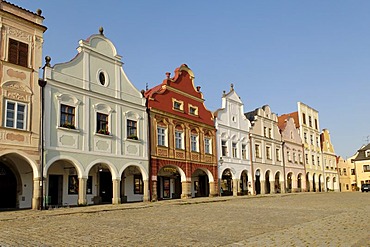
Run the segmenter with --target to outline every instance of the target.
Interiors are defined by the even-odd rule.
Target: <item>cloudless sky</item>
[[[102,1],[80,0],[51,1],[47,0],[8,0],[12,3],[34,12],[40,7],[45,18],[44,25],[48,28],[44,36],[43,57],[47,55],[51,56],[52,64],[70,61],[77,53],[78,41],[98,32],[100,26],[104,26],[104,33],[115,45],[119,55],[123,56],[124,70],[131,81],[140,91],[148,83],[149,88],[161,83],[165,76],[165,71],[174,74],[174,69],[185,63],[193,70],[195,77],[195,86],[201,86],[207,109],[214,111],[221,107],[221,98],[223,90],[229,91],[231,82],[243,101],[245,112],[268,104],[277,115],[297,111],[297,102],[301,101],[319,111],[319,124],[321,129],[325,128],[329,129],[336,154],[345,158],[353,155],[370,138],[370,1],[316,0],[261,0],[257,1],[237,0],[192,0],[184,1],[168,0],[148,1],[140,0],[106,0]]]

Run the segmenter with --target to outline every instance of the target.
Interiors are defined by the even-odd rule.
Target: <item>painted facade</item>
[[[247,195],[253,193],[254,189],[254,186],[252,182],[252,172],[250,158],[249,131],[251,126],[250,121],[244,116],[244,107],[243,103],[231,83],[231,88],[229,92],[222,95],[222,107],[215,112],[215,124],[217,131],[216,139],[217,143],[217,152],[220,157],[218,173],[220,184],[219,192],[221,196],[234,195]]]
[[[286,117],[282,116],[278,118],[279,127],[281,134],[283,143],[284,167],[284,175],[286,183],[286,193],[295,192],[302,192],[306,191],[306,184],[304,150],[303,144],[297,128],[293,117]]]
[[[269,106],[266,105],[261,108],[257,108],[256,110],[249,112],[245,114],[251,123],[250,135],[251,157],[253,170],[252,177],[254,178],[255,190],[255,194],[284,193],[284,180],[283,167],[282,144],[281,137],[278,126],[278,118],[276,114],[272,112]]]
[[[357,184],[356,183],[356,175],[354,167],[354,165],[351,161],[351,158],[347,159],[345,159],[340,156],[338,157],[337,158],[337,164],[339,175],[340,186],[340,190],[341,192],[345,192],[356,191]]]
[[[0,1],[0,24],[1,28],[0,65],[0,177],[0,208],[39,208],[41,204],[41,190],[40,183],[41,179],[40,162],[40,88],[38,84],[39,74],[38,72],[42,64],[42,56],[43,34],[47,29],[43,25],[43,18],[40,10],[34,13],[4,1]]]
[[[322,160],[321,148],[320,141],[320,137],[319,118],[318,111],[301,102],[296,103],[298,107],[298,111],[292,113],[281,115],[285,117],[289,116],[294,118],[297,130],[299,128],[299,132],[304,145],[304,160],[306,168],[306,190],[311,192],[324,191],[324,185],[325,187],[324,178]]]
[[[192,70],[184,64],[175,70],[175,75],[171,78],[170,73],[166,73],[167,77],[161,84],[150,89],[145,92],[150,121],[150,131],[151,179],[151,199],[154,200],[211,196],[217,195],[217,176],[216,136],[212,113],[204,107],[204,99],[199,86],[194,87],[194,76]]]
[[[339,178],[337,164],[337,157],[335,154],[334,148],[332,143],[331,143],[329,131],[327,129],[323,129],[323,130],[320,136],[320,140],[322,152],[323,164],[324,173],[325,181],[325,187],[326,191],[338,191],[340,190],[339,183]]]
[[[105,37],[101,27],[100,34],[91,35],[87,40],[79,40],[78,54],[70,61],[50,67],[50,58],[47,57],[44,72],[44,79],[47,83],[45,87],[45,166],[44,170],[46,175],[45,193],[48,205],[79,205],[109,203],[117,204],[122,202],[145,201],[149,200],[149,191],[148,142],[147,129],[148,123],[144,97],[128,79],[122,67],[121,56],[117,54],[116,48],[110,40]]]
[[[362,184],[367,183],[365,184],[370,184],[370,144],[369,144],[362,146],[357,152],[351,160],[353,163],[355,171],[356,183],[357,188],[360,190]]]

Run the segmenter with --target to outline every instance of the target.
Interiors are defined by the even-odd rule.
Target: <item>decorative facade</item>
[[[218,178],[220,182],[220,196],[231,195],[247,195],[253,193],[254,189],[254,186],[252,182],[252,173],[250,157],[249,130],[251,126],[250,121],[244,116],[244,107],[243,103],[231,83],[231,90],[227,93],[223,92],[222,101],[222,107],[215,112],[215,124],[217,131],[217,152],[220,157],[219,160]]]
[[[340,186],[340,190],[341,192],[345,192],[356,191],[356,186],[357,188],[354,165],[351,161],[351,158],[347,159],[343,159],[340,155],[337,158],[337,164],[339,176]]]
[[[0,65],[0,178],[0,209],[7,208],[31,208],[36,209],[41,206],[41,189],[40,150],[39,146],[40,142],[40,88],[38,84],[39,72],[42,62],[43,33],[47,30],[43,23],[44,17],[41,16],[41,9],[34,13],[4,1],[0,1],[0,24],[1,28]]]
[[[323,170],[321,149],[320,140],[320,135],[319,120],[318,111],[303,103],[298,101],[298,111],[292,113],[281,115],[285,118],[289,116],[294,118],[296,127],[299,131],[300,135],[304,145],[304,160],[306,168],[306,190],[313,192],[320,191],[324,191],[324,177]]]
[[[322,151],[323,165],[325,180],[325,187],[327,191],[338,191],[340,190],[339,183],[339,178],[337,164],[337,157],[335,154],[334,148],[332,143],[331,143],[329,131],[327,129],[323,129],[322,134],[321,132],[320,139],[321,147]]]
[[[283,168],[282,143],[278,125],[278,118],[276,114],[272,112],[269,106],[267,104],[261,108],[257,108],[256,110],[249,112],[244,115],[251,121],[250,140],[251,150],[252,172],[252,177],[254,178],[255,190],[255,194],[283,193],[285,192]]]
[[[284,170],[286,185],[286,193],[295,192],[302,192],[306,191],[306,184],[304,150],[303,144],[297,128],[293,117],[288,117],[282,116],[278,118],[279,128],[281,133],[283,144],[282,150],[284,157]]]
[[[204,107],[204,99],[199,86],[194,87],[194,76],[192,70],[184,64],[175,70],[175,75],[171,78],[170,73],[166,73],[167,77],[161,84],[150,89],[145,92],[149,114],[150,126],[151,183],[150,187],[152,200],[213,196],[217,195],[217,167],[216,142],[216,131],[214,125],[212,113]]]
[[[70,61],[50,67],[50,58],[46,57],[46,64],[44,70],[44,79],[47,83],[45,87],[45,164],[46,184],[45,193],[48,205],[80,205],[106,203],[118,204],[122,202],[147,201],[149,197],[148,136],[148,123],[144,97],[128,79],[122,67],[121,56],[117,54],[116,48],[110,40],[105,37],[101,27],[100,34],[92,35],[86,40],[79,40],[78,54]]]

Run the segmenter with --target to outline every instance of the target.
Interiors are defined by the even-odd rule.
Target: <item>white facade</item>
[[[79,205],[102,203],[118,203],[128,201],[137,201],[148,200],[148,142],[147,131],[148,122],[145,105],[145,99],[142,95],[129,80],[122,68],[122,61],[111,41],[104,36],[101,29],[101,33],[80,41],[77,56],[70,61],[50,67],[48,58],[44,71],[44,78],[47,82],[45,89],[45,163],[44,172],[47,176],[45,193],[48,197],[47,203],[53,205]]]
[[[256,194],[284,193],[284,182],[282,150],[282,144],[281,137],[278,126],[278,119],[276,114],[271,111],[270,106],[266,105],[246,114],[247,118],[251,121],[252,126],[250,131],[251,147],[251,156],[255,186],[255,190]]]
[[[325,178],[325,190],[328,191],[340,191],[340,187],[338,170],[337,165],[337,157],[335,153],[334,148],[331,142],[329,130],[325,129],[323,129],[323,130],[320,137],[321,141],[322,154],[323,162],[323,166]]]
[[[229,93],[223,94],[222,101],[222,108],[217,110],[215,114],[215,126],[217,130],[217,151],[220,157],[219,168],[218,173],[220,183],[221,181],[220,190],[222,191],[221,195],[245,195],[253,193],[252,172],[250,158],[249,131],[251,126],[249,120],[245,117],[243,103],[240,98],[234,90],[233,85],[231,85],[231,89]]]

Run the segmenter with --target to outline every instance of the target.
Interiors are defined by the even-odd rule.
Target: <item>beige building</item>
[[[337,158],[337,165],[339,174],[340,186],[340,191],[343,192],[356,191],[356,177],[355,172],[354,165],[351,161],[351,158],[347,159],[343,159],[340,155]]]
[[[329,131],[327,129],[323,129],[322,134],[321,132],[320,139],[321,147],[322,151],[323,165],[325,180],[325,187],[326,191],[338,191],[340,190],[339,185],[339,178],[337,166],[337,157],[336,157],[333,145],[331,142],[330,135]]]
[[[41,196],[40,184],[41,180],[39,145],[40,147],[40,88],[38,84],[39,72],[41,65],[43,34],[47,29],[43,25],[44,17],[41,16],[41,9],[34,13],[4,1],[0,1],[0,21],[1,33],[0,40],[1,44],[0,49],[0,141],[0,208],[39,208]]]
[[[351,160],[353,163],[355,171],[356,185],[359,189],[361,189],[361,185],[365,183],[369,184],[370,182],[370,144],[367,144],[360,148]]]

